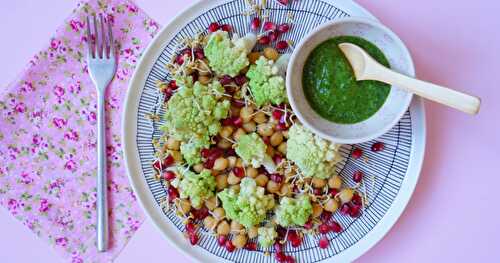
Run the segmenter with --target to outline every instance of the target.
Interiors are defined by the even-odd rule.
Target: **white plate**
[[[137,67],[129,87],[124,109],[123,128],[124,154],[130,180],[141,205],[158,228],[173,245],[196,261],[203,262],[274,262],[274,256],[265,256],[263,252],[250,252],[243,249],[230,254],[217,245],[215,238],[203,235],[198,246],[192,247],[182,234],[183,226],[179,219],[171,213],[166,213],[160,208],[159,201],[167,195],[162,185],[153,179],[153,170],[151,164],[154,152],[151,142],[152,138],[160,136],[157,123],[151,123],[145,116],[149,113],[161,113],[159,106],[163,99],[155,87],[156,80],[167,78],[168,73],[163,66],[170,58],[173,49],[179,38],[205,28],[213,21],[232,24],[237,32],[242,33],[248,29],[249,19],[238,15],[243,8],[245,0],[212,0],[198,2],[181,13],[168,25],[161,30],[145,52]],[[361,169],[366,173],[365,178],[376,178],[374,187],[367,183],[370,201],[362,216],[356,219],[347,218],[336,213],[335,218],[345,227],[341,234],[328,234],[331,240],[329,249],[318,249],[317,244],[318,237],[307,237],[302,246],[296,249],[287,246],[285,252],[294,256],[298,262],[315,262],[319,261],[346,262],[352,261],[364,253],[383,237],[398,219],[411,197],[419,176],[423,159],[425,144],[425,115],[422,100],[417,98],[412,103],[409,110],[398,124],[393,129],[377,140],[385,142],[386,148],[383,152],[373,153],[369,150],[371,142],[359,145],[369,158],[368,163],[350,158],[349,147],[344,153],[348,159],[337,168],[348,184],[352,184],[351,175],[354,169]],[[375,19],[371,14],[350,0],[296,0],[286,9],[272,0],[268,0],[268,5],[271,9],[271,20],[283,22],[288,12],[294,13],[296,25],[285,37],[293,39],[297,43],[308,31],[326,21],[340,17],[355,16]]]

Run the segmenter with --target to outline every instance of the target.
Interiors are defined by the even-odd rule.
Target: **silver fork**
[[[88,53],[87,57],[88,69],[91,79],[96,87],[98,100],[97,121],[97,156],[98,160],[97,179],[97,225],[96,229],[97,233],[97,249],[102,252],[108,249],[109,230],[108,227],[108,209],[107,186],[106,152],[105,129],[105,94],[106,88],[115,75],[116,70],[115,51],[112,33],[112,28],[110,23],[104,21],[101,13],[98,20],[94,14],[93,19],[94,31],[92,32],[90,24],[90,18],[87,16],[87,37]],[[91,35],[95,36],[94,40]]]

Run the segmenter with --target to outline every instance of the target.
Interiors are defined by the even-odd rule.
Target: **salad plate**
[[[168,195],[164,184],[156,178],[153,163],[155,159],[156,149],[153,142],[162,136],[161,126],[165,123],[161,118],[151,118],[151,116],[162,116],[165,110],[163,106],[164,96],[157,88],[157,83],[171,79],[171,74],[166,66],[175,54],[182,40],[207,30],[212,22],[232,25],[234,31],[241,36],[250,31],[250,18],[240,15],[248,10],[247,0],[212,0],[198,2],[181,13],[159,32],[143,55],[136,69],[128,90],[124,109],[123,134],[124,155],[130,181],[140,204],[146,213],[171,244],[194,260],[201,262],[275,262],[273,247],[269,248],[258,247],[255,251],[240,249],[231,253],[217,244],[217,238],[207,234],[201,236],[196,246],[192,246],[186,238],[184,222],[171,210],[165,208],[164,203]],[[336,213],[332,216],[342,225],[342,232],[326,234],[331,244],[325,249],[318,246],[319,235],[305,235],[301,247],[293,247],[288,244],[282,249],[289,255],[293,255],[296,262],[349,262],[355,260],[379,241],[395,223],[408,203],[418,180],[423,160],[425,145],[425,113],[422,99],[414,98],[408,110],[397,124],[387,133],[373,141],[355,145],[346,145],[339,150],[345,159],[335,167],[346,185],[353,185],[352,175],[354,171],[361,170],[369,180],[366,184],[366,204],[360,216],[353,218]],[[328,21],[348,17],[361,17],[376,20],[370,13],[354,2],[347,0],[304,0],[290,1],[290,5],[284,6],[277,2],[268,0],[266,4],[270,20],[279,23],[285,22],[290,15],[294,17],[292,28],[285,36],[296,44],[313,29]],[[385,150],[379,152],[370,151],[374,142],[382,142]],[[364,158],[353,158],[352,152],[356,147],[364,152]],[[414,75],[413,65],[408,74]],[[292,44],[286,52],[294,50]]]

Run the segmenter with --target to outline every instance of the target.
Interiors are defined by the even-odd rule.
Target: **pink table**
[[[474,118],[431,103],[427,103],[428,135],[426,158],[422,174],[413,198],[401,218],[384,239],[358,261],[364,262],[500,262],[500,214],[498,208],[496,188],[500,183],[500,172],[494,168],[495,162],[500,162],[500,103],[495,100],[500,99],[500,21],[498,17],[500,5],[496,0],[466,1],[444,0],[440,1],[358,0],[362,4],[396,32],[405,41],[413,55],[419,77],[475,94],[483,98],[482,112]],[[43,46],[55,29],[70,12],[76,1],[60,1],[48,7],[45,1],[20,0],[4,2],[0,11],[0,32],[1,36],[0,49],[0,83],[3,88],[22,70],[29,58]],[[0,208],[0,242],[2,262],[58,262],[58,257],[51,250],[4,210]],[[150,221],[146,222],[115,262],[189,262],[188,258],[169,246]],[[137,0],[138,4],[161,24],[165,24],[177,13],[194,0],[168,1]]]

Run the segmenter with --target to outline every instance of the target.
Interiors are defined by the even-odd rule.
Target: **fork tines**
[[[86,20],[87,26],[86,32],[88,51],[90,58],[108,59],[114,56],[114,45],[112,33],[112,27],[111,22],[104,19],[102,14],[99,14],[99,20],[94,14],[92,17],[94,31],[92,33],[91,26],[91,20],[89,15]],[[106,28],[105,24],[107,24],[107,31]]]

